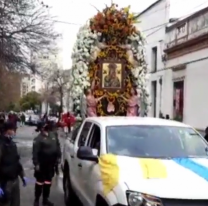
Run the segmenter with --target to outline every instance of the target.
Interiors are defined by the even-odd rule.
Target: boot
[[[42,193],[43,185],[36,184],[35,187],[35,197],[34,206],[39,206],[39,200]]]
[[[37,200],[35,200],[33,206],[40,206],[39,201]]]
[[[51,202],[47,199],[43,199],[43,204],[41,205],[46,206],[54,206],[54,203]]]
[[[44,184],[43,189],[43,206],[53,206],[54,204],[48,200],[50,194],[50,190],[51,186],[50,184]]]

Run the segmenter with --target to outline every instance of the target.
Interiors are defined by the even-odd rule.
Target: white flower
[[[83,93],[84,88],[90,87],[91,85],[90,79],[88,75],[88,69],[90,62],[94,61],[97,57],[98,53],[100,52],[100,48],[98,46],[99,40],[102,33],[92,33],[88,23],[80,28],[77,35],[77,39],[74,45],[72,55],[71,54],[72,61],[73,79],[74,84],[72,87],[72,94],[73,98],[79,98]],[[129,42],[128,48],[132,48],[131,49],[133,53],[133,57],[135,62],[134,67],[132,70],[132,75],[135,77],[136,81],[135,83],[137,88],[136,88],[138,92],[141,96],[141,104],[145,106],[145,110],[144,113],[147,113],[150,105],[149,99],[149,92],[147,87],[147,83],[149,79],[149,74],[147,74],[148,70],[145,59],[146,59],[145,40],[144,36],[140,33],[141,34],[135,34],[128,37]]]

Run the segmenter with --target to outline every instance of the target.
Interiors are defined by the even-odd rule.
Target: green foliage
[[[10,103],[6,109],[7,112],[14,111],[15,112],[19,112],[20,111],[20,107],[18,103],[14,103],[10,102]]]
[[[35,108],[41,104],[41,97],[39,93],[35,92],[29,92],[29,93],[21,98],[19,103],[21,108],[21,110],[24,110],[22,111],[33,109],[31,110],[37,109]]]

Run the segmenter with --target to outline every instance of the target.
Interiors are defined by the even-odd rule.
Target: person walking
[[[26,118],[23,112],[20,117],[21,125],[22,127],[23,125],[24,127]]]
[[[47,123],[39,122],[38,126],[36,131],[39,132],[38,136],[34,139],[33,144],[33,152],[32,156],[34,167],[35,165],[35,170],[34,175],[36,179],[35,190],[35,195],[34,206],[39,206],[39,203],[41,195],[43,196],[43,201],[42,199],[43,206],[51,206],[55,205],[53,203],[49,201],[50,191],[53,175],[54,177],[55,168],[60,158],[61,160],[61,153],[60,144],[58,139],[55,134],[51,131],[51,126]]]
[[[20,177],[23,183],[23,187],[27,185],[27,180],[24,175],[24,171],[22,166],[20,162],[20,157],[18,153],[16,144],[13,142],[13,138],[15,134],[15,126],[10,122],[8,122],[4,124],[4,130],[3,134],[0,139],[0,205],[3,206],[20,206],[20,194],[19,181],[18,177]]]
[[[8,122],[9,122],[14,125],[15,129],[15,133],[16,133],[18,120],[19,119],[17,115],[16,115],[12,110],[8,116]]]

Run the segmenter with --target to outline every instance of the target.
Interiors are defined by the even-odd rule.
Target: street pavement
[[[32,156],[32,145],[33,139],[37,134],[35,131],[35,127],[32,127],[24,126],[17,129],[17,135],[15,140],[17,144],[19,152],[21,157],[21,161],[25,170],[26,176],[29,180],[27,187],[21,187],[21,206],[26,206],[33,205],[34,197],[34,190],[35,180],[33,175],[33,171]],[[54,177],[53,182],[52,190],[51,191],[50,200],[56,205],[60,206],[64,206],[64,195],[62,187],[62,182],[63,176],[60,170],[60,174],[58,177]],[[63,141],[60,142],[63,143]]]

